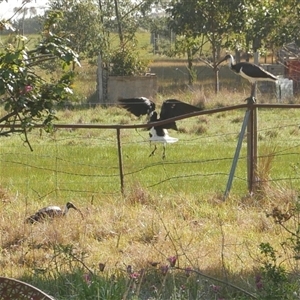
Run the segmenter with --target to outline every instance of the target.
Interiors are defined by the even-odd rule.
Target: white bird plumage
[[[69,202],[67,202],[63,210],[59,207],[53,205],[45,207],[39,210],[35,213],[27,218],[25,222],[30,223],[41,222],[47,219],[52,219],[56,217],[60,217],[65,216],[68,212],[69,209],[72,208],[80,213],[80,214],[83,219],[83,215],[82,213],[73,203]]]
[[[147,98],[143,97],[133,97],[135,98],[119,99],[118,101],[120,106],[124,108],[133,114],[138,117],[142,115],[148,115],[149,123],[154,122],[165,120],[178,116],[198,111],[203,110],[203,109],[175,99],[169,99],[164,101],[162,105],[159,118],[155,108],[156,107],[155,103]],[[178,130],[175,121],[163,125],[155,126],[149,126],[149,142],[163,143],[164,150],[163,151],[163,160],[165,157],[165,152],[166,144],[170,143],[174,143],[178,141],[178,139],[170,136],[168,132],[168,129]],[[154,149],[149,156],[153,156],[156,150],[156,145],[155,145]]]
[[[235,60],[231,54],[228,54],[221,60],[217,63],[217,66],[223,62],[224,61],[228,61],[229,68],[234,72],[239,75],[248,80],[251,84],[251,94],[250,98],[254,100],[255,83],[258,81],[268,81],[275,82],[279,79],[277,77],[264,69],[260,66],[252,63],[246,62],[242,62],[236,63]]]

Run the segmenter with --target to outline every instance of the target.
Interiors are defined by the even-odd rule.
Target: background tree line
[[[63,45],[65,51],[72,53],[72,57],[67,56],[68,63],[77,60],[75,53],[79,54],[80,60],[87,60],[92,64],[96,64],[96,59],[100,55],[104,64],[109,69],[112,75],[134,75],[144,72],[147,66],[147,61],[143,60],[138,52],[136,34],[139,29],[150,31],[155,45],[154,50],[170,57],[181,56],[186,58],[189,75],[189,81],[191,85],[195,77],[195,72],[193,64],[195,58],[201,59],[214,68],[219,58],[222,49],[235,52],[237,59],[242,52],[249,55],[258,50],[262,53],[274,52],[285,44],[292,42],[299,43],[300,16],[300,2],[296,0],[188,0],[146,0],[142,1],[120,0],[49,0],[47,9],[42,16],[34,16],[34,9],[28,9],[26,5],[32,1],[23,1],[22,7],[14,9],[19,19],[1,20],[0,29],[7,32],[14,28],[16,33],[23,35],[37,32],[41,32],[41,41],[33,52],[27,51],[24,39],[19,37],[19,41],[15,49],[19,54],[26,50],[29,54],[33,53],[43,56],[43,68],[53,68],[54,64],[46,64],[46,56],[53,55],[57,58],[66,60],[57,49]],[[11,53],[12,49],[3,47],[1,53],[4,62],[9,53],[12,64],[17,62],[12,59]],[[52,37],[57,36],[55,43],[42,44],[48,40],[50,31]],[[3,79],[1,94],[8,93],[4,89],[9,87]],[[111,39],[112,33],[117,34],[118,42],[112,44]],[[16,105],[8,105],[9,116],[12,109],[16,109]],[[26,88],[27,72],[22,83]],[[49,23],[49,15],[52,23],[45,29],[45,24]],[[20,106],[15,112],[19,115]],[[20,97],[18,93],[12,98]],[[40,60],[32,57],[35,62]],[[33,63],[26,66],[32,67]],[[35,70],[30,71],[35,75]],[[42,104],[39,109],[44,109]]]
[[[63,11],[64,17],[60,30],[64,31],[70,40],[72,47],[80,54],[81,58],[87,58],[92,61],[100,54],[107,64],[118,65],[117,69],[111,72],[122,75],[129,75],[142,72],[145,66],[139,58],[139,54],[136,50],[137,46],[136,31],[142,29],[151,32],[155,51],[171,57],[178,56],[186,56],[191,85],[194,79],[193,59],[200,58],[214,65],[219,58],[221,49],[235,52],[238,60],[240,52],[248,54],[247,60],[251,54],[258,49],[263,54],[273,52],[284,44],[292,42],[299,43],[299,33],[300,25],[299,21],[300,3],[296,0],[214,0],[210,1],[202,0],[171,0],[167,1],[159,0],[134,1],[126,0],[49,0],[49,9]],[[28,33],[34,33],[40,29],[40,18],[36,16],[24,19],[24,8],[20,15],[22,18],[14,22],[18,29],[25,27]],[[118,34],[119,40],[118,46],[111,44],[110,34],[114,32]],[[205,51],[209,45],[209,52]]]

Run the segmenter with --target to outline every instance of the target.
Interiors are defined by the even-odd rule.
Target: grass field
[[[258,168],[259,185],[255,195],[249,195],[247,188],[246,139],[244,139],[229,197],[224,201],[223,197],[245,111],[238,110],[190,118],[178,122],[179,132],[171,132],[180,142],[167,146],[167,160],[162,160],[160,146],[154,157],[148,157],[152,149],[149,144],[146,130],[121,130],[122,153],[124,173],[124,194],[121,193],[118,154],[115,130],[92,129],[60,129],[49,134],[35,129],[29,136],[34,151],[30,152],[22,137],[17,135],[0,139],[1,180],[0,187],[0,276],[14,277],[37,286],[57,299],[103,299],[107,300],[132,299],[190,299],[299,299],[299,193],[300,187],[299,164],[300,146],[299,109],[260,109],[259,113],[258,132],[259,163]],[[250,88],[246,82],[238,83],[234,86],[223,87],[218,95],[214,93],[208,69],[199,66],[199,79],[193,88],[187,86],[186,76],[175,68],[185,71],[183,63],[160,60],[152,63],[152,68],[158,75],[162,87],[155,100],[159,104],[168,97],[174,97],[195,104],[202,102],[207,109],[242,103]],[[83,64],[74,87],[76,100],[82,104],[75,108],[58,110],[58,123],[70,124],[135,124],[145,122],[116,107],[89,107],[88,101],[95,91],[95,68]],[[72,211],[64,218],[32,225],[23,222],[27,217],[42,207],[52,204],[63,206],[68,201],[72,201],[83,213],[83,220],[76,211]],[[259,93],[258,100],[263,102],[270,101]],[[271,95],[271,101],[278,101]],[[296,97],[293,102],[300,102]]]
[[[1,139],[1,275],[18,278],[34,284],[59,299],[219,299],[261,299],[267,292],[267,287],[262,291],[257,290],[255,280],[265,259],[260,253],[259,244],[270,242],[278,252],[278,258],[292,275],[298,274],[297,262],[279,245],[290,236],[265,215],[276,206],[286,211],[294,205],[297,198],[300,184],[299,171],[299,114],[297,110],[273,110],[259,111],[259,143],[261,174],[266,179],[256,196],[247,196],[245,145],[243,145],[230,196],[224,203],[222,199],[244,114],[243,110],[191,118],[179,122],[179,133],[172,133],[181,141],[167,148],[167,159],[162,161],[160,147],[153,158],[148,158],[150,151],[146,131],[125,130],[121,132],[125,187],[124,196],[120,194],[120,185],[115,130],[59,130],[49,135],[35,130],[30,136],[34,151],[30,152],[19,136]],[[80,124],[97,123],[116,124],[141,122],[120,109],[95,107],[90,109],[62,110],[58,112],[59,122]],[[80,208],[84,216],[83,221],[74,210],[64,219],[34,225],[24,224],[25,218],[38,209],[49,204],[63,205],[70,200]],[[228,103],[239,101],[241,94],[234,101],[230,94],[222,94],[222,99]],[[177,258],[175,266],[170,268],[170,259],[173,255]],[[220,102],[218,98],[207,103],[212,107]],[[99,264],[105,264],[104,272],[100,270]],[[291,222],[287,226],[292,229],[296,224]],[[68,282],[67,291],[62,285]]]

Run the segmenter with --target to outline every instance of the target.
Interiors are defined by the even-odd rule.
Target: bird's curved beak
[[[84,218],[83,213],[81,211],[81,209],[80,211],[77,207],[76,209],[79,213],[81,216],[83,220]]]
[[[217,63],[215,67],[217,69],[220,64],[225,61],[227,61],[227,56],[226,56],[218,62]]]
[[[77,211],[78,211],[82,218],[83,220],[84,218],[83,213],[82,213],[80,209],[79,209],[73,204],[72,203],[72,208]]]

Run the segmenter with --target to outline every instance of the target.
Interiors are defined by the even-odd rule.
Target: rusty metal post
[[[251,195],[255,192],[257,169],[257,155],[258,157],[257,148],[257,119],[258,111],[257,107],[253,107],[253,100],[257,101],[256,97],[257,95],[257,83],[253,84],[252,83],[251,96],[248,102],[248,108],[250,111],[250,115],[249,122],[247,128],[247,172],[248,190]],[[254,63],[258,65],[259,63],[259,54],[255,49],[254,58]]]
[[[250,113],[250,115],[247,127],[247,174],[248,190],[251,195],[253,191],[253,176],[254,170],[253,161],[254,151],[253,147],[254,135],[253,136],[254,130],[254,113],[253,104],[251,100],[248,103],[248,110]]]
[[[118,154],[119,164],[120,182],[122,196],[124,193],[124,179],[123,166],[122,153],[122,149],[120,133],[120,128],[117,128],[117,136]]]
[[[257,165],[258,149],[257,145],[258,143],[257,132],[258,112],[258,108],[252,106],[251,111],[249,122],[250,129],[249,132],[249,137],[248,144],[249,142],[248,148],[249,146],[248,159],[249,164],[248,169],[249,170],[248,177],[248,189],[250,194],[254,193],[256,189],[257,177]]]
[[[249,120],[247,127],[247,174],[248,190],[251,195],[255,192],[256,179],[257,171],[257,107],[254,107],[252,99],[252,96],[248,101],[248,110],[250,111],[250,115]]]
[[[255,192],[256,191],[257,185],[257,177],[258,159],[257,161],[258,155],[258,132],[257,134],[258,128],[258,109],[256,106],[253,111],[253,165],[252,184],[252,188]]]

